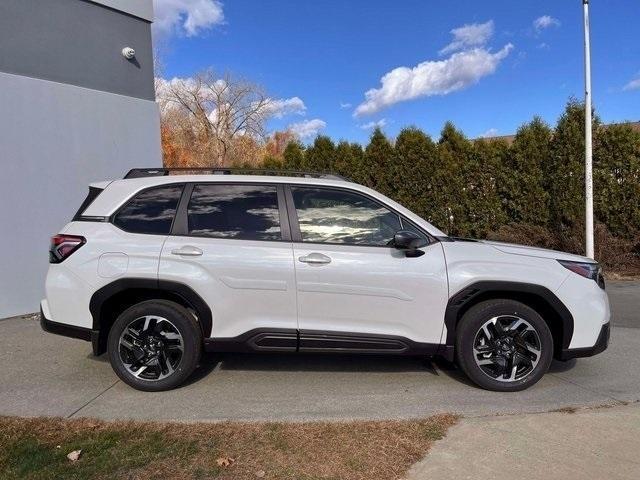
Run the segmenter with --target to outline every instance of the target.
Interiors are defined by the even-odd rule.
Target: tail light
[[[60,263],[63,261],[76,251],[83,245],[86,243],[86,239],[81,236],[59,234],[52,237],[49,252],[49,259],[50,263]]]

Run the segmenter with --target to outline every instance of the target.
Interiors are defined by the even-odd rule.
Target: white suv
[[[589,258],[537,248],[449,237],[426,221],[380,193],[332,175],[299,173],[262,175],[235,174],[226,170],[134,169],[124,179],[92,184],[88,196],[71,222],[52,238],[45,300],[41,302],[42,327],[50,332],[91,341],[96,356],[107,351],[115,374],[136,389],[154,391],[175,387],[185,381],[197,366],[203,349],[215,352],[336,352],[441,356],[457,364],[480,387],[501,391],[517,391],[535,384],[548,369],[553,357],[561,360],[597,354],[608,346],[610,307],[599,265]]]

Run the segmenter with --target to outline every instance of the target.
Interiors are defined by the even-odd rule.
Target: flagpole
[[[592,163],[592,108],[591,85],[591,63],[590,38],[589,0],[583,0],[584,30],[585,83],[585,244],[586,256],[594,259],[594,229],[593,206],[593,186]]]
[[[582,0],[584,16],[584,84],[585,88],[584,101],[584,122],[585,166],[584,170],[585,192],[585,248],[587,257],[594,258],[593,237],[593,136],[591,120],[591,43],[589,31],[589,0]]]

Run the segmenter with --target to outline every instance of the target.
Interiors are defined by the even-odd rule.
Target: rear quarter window
[[[83,213],[92,203],[103,191],[103,189],[95,187],[89,187],[89,191],[85,199],[77,211],[72,220],[76,221],[81,219]]]
[[[122,207],[114,216],[113,223],[121,229],[131,233],[152,234],[169,234],[175,217],[177,208],[184,186],[180,185],[170,185],[151,188],[137,194]]]

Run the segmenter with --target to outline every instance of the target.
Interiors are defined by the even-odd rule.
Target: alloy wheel
[[[476,364],[484,374],[497,381],[506,382],[515,382],[523,379],[534,371],[541,357],[541,341],[537,331],[526,319],[513,315],[500,315],[492,318],[483,324],[475,336],[473,348],[473,354]]]
[[[178,368],[184,353],[184,342],[181,334],[174,324],[165,318],[151,315],[137,318],[129,323],[123,331],[119,338],[119,355],[123,365],[132,376],[139,379],[149,381],[159,381],[169,376]]]

